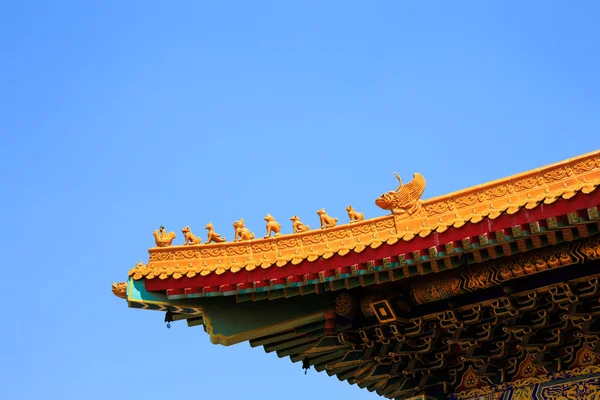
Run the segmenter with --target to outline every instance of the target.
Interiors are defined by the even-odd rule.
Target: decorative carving
[[[486,200],[491,200],[504,197],[505,196],[514,193],[514,189],[513,185],[509,183],[509,184],[494,186],[488,189],[483,192]]]
[[[335,311],[330,311],[325,313],[325,334],[328,336],[332,336],[336,334],[336,329],[337,325],[336,320],[336,315]]]
[[[419,173],[415,173],[412,181],[404,185],[399,175],[396,172],[395,175],[399,182],[398,188],[394,191],[387,192],[375,200],[377,206],[385,210],[389,210],[394,214],[405,214],[407,217],[420,215],[425,213],[422,204],[421,197],[425,189],[426,182],[423,176]]]
[[[302,237],[302,242],[304,245],[308,245],[317,244],[322,242],[325,240],[326,236],[323,235],[319,233],[320,234],[315,234],[307,235]]]
[[[382,217],[323,232],[314,231],[301,235],[292,247],[288,247],[285,236],[275,238],[262,250],[252,250],[245,244],[223,244],[223,250],[214,250],[222,246],[203,246],[187,246],[197,251],[183,252],[179,249],[161,249],[172,244],[173,233],[168,233],[162,229],[155,234],[156,248],[151,249],[149,263],[144,273],[135,273],[135,279],[172,276],[171,265],[179,259],[194,260],[198,273],[202,272],[203,276],[218,271],[226,271],[218,265],[236,263],[240,269],[256,267],[256,262],[266,268],[276,264],[280,267],[293,260],[295,265],[304,259],[316,260],[320,256],[346,255],[349,251],[362,252],[366,247],[376,248],[384,242],[391,246],[399,240],[409,241],[416,237],[424,238],[434,232],[441,233],[449,229],[457,228],[467,223],[476,223],[488,217],[494,219],[506,212],[514,213],[522,207],[532,208],[542,204],[550,204],[560,198],[568,199],[577,194],[581,196],[591,194],[600,184],[600,150],[593,154],[498,181],[472,188],[424,202],[411,217],[432,216],[436,217],[404,222],[414,207],[391,216]],[[570,262],[568,256],[557,254],[536,260],[525,261],[516,266],[510,265],[505,269],[494,271],[493,279],[500,278],[501,273],[509,277],[555,268]],[[548,217],[546,226],[557,231],[543,232],[548,244],[555,245],[562,239],[575,239],[594,234],[596,227],[589,231],[582,224],[575,228],[559,228],[557,218]],[[405,199],[402,195],[408,193],[412,184],[424,189],[424,179],[415,173],[415,179],[407,185],[402,185],[395,191],[382,196],[380,203],[387,199],[399,201]],[[511,245],[505,244],[504,232],[498,243],[504,244],[503,251],[486,243],[486,252],[490,258],[505,257],[511,253]],[[600,249],[588,245],[581,248],[574,258],[583,257],[600,258]],[[244,227],[243,221],[236,221],[236,242],[254,236]],[[208,233],[208,243],[224,243],[225,238],[216,233],[210,223],[206,226]],[[289,219],[293,221],[294,233],[305,232],[310,229],[295,216]],[[587,217],[592,220],[598,219],[597,207],[587,208]],[[235,261],[221,257],[234,256],[253,252],[252,259],[239,258]],[[536,249],[544,244],[537,235],[530,239]],[[530,223],[531,234],[540,234],[539,223],[536,230]],[[429,260],[428,264],[435,273],[438,266]],[[448,269],[453,265],[448,259],[443,259]],[[520,252],[525,250],[523,241],[518,243]],[[417,266],[414,272],[423,271],[424,266]],[[278,249],[290,249],[283,256]],[[238,235],[238,226],[243,231],[242,236]],[[413,199],[420,203],[420,195]],[[327,223],[323,221],[324,227],[331,227]]]
[[[353,309],[353,301],[352,296],[348,293],[341,293],[336,296],[334,303],[337,314],[345,316],[351,316]]]
[[[537,186],[545,184],[544,183],[544,179],[540,176],[532,176],[525,178],[521,179],[514,182],[514,187],[515,187],[517,191],[529,190],[532,189]]]
[[[113,283],[112,286],[112,291],[114,295],[120,298],[125,299],[126,299],[127,282],[119,282],[117,283]]]
[[[297,216],[293,216],[289,219],[292,221],[293,229],[293,233],[298,233],[305,232],[310,230],[310,226],[305,224],[301,222],[299,217]]]
[[[411,287],[411,294],[417,304],[422,304],[432,302],[453,296],[498,285],[503,282],[549,269],[570,265],[580,262],[574,255],[580,244],[575,244],[570,247],[566,245],[556,248],[541,249],[513,260],[503,260],[492,263],[470,270],[458,276],[449,276],[442,278],[434,278],[414,283]],[[580,246],[579,252],[593,254],[593,247],[596,243],[600,252],[600,244],[590,241]]]
[[[446,201],[443,201],[430,204],[425,207],[425,209],[428,215],[432,215],[441,214],[451,211],[455,209],[454,201],[450,200]]]
[[[207,240],[206,244],[210,244],[211,242],[220,243],[225,242],[226,238],[221,236],[220,234],[216,233],[211,222],[208,222],[206,226],[205,227],[206,230],[208,230]]]
[[[273,232],[275,237],[280,235],[281,227],[281,226],[274,218],[274,217],[269,214],[267,214],[264,219],[267,222],[266,227],[267,232],[265,237],[263,238],[269,238],[271,235]]]
[[[597,239],[595,240],[591,240],[587,239],[582,245],[580,251],[587,257],[591,260],[595,260],[600,258],[600,243]]]
[[[276,249],[276,244],[273,242],[265,242],[261,243],[255,243],[251,245],[252,250],[254,253],[267,252],[271,251]]]
[[[590,171],[595,168],[596,168],[596,163],[593,159],[589,159],[574,164],[572,165],[574,172],[578,174]]]
[[[476,290],[488,287],[491,283],[491,274],[492,274],[490,270],[486,268],[480,268],[467,274],[468,282],[468,287],[473,290]]]
[[[455,202],[459,209],[460,208],[468,207],[473,205],[480,201],[478,196],[475,194],[470,194],[457,198]]]
[[[459,393],[464,391],[489,385],[491,382],[487,378],[481,377],[473,367],[469,366],[466,372],[462,376],[461,381],[456,390]]]
[[[191,250],[179,250],[172,253],[173,255],[173,259],[192,259],[197,258],[201,255],[199,251],[194,249],[195,250],[189,249]]]
[[[255,237],[254,233],[245,227],[245,225],[244,221],[241,217],[240,220],[233,223],[233,227],[235,228],[235,234],[234,241],[251,240]]]
[[[584,379],[576,381],[565,382],[547,387],[543,387],[540,392],[538,398],[549,400],[578,399],[594,400],[600,398],[600,378],[596,377],[592,379]]]
[[[394,220],[392,219],[388,219],[381,221],[377,221],[375,224],[376,229],[381,231],[386,230],[388,230],[395,227]]]
[[[166,233],[165,227],[161,225],[159,229],[154,231],[153,234],[155,241],[157,247],[166,247],[171,246],[172,242],[176,236],[177,235],[173,232]]]
[[[360,212],[356,212],[351,205],[350,205],[346,207],[346,208],[350,221],[350,223],[356,222],[364,220],[364,213]]]
[[[339,218],[333,218],[326,214],[326,212],[324,208],[318,210],[317,213],[320,219],[321,230],[322,229],[334,227],[336,226],[338,219]]]
[[[570,167],[566,166],[567,167],[562,167],[551,170],[546,172],[542,175],[545,181],[549,183],[554,181],[561,180],[567,177],[569,177],[573,175],[573,171]]]
[[[165,251],[161,252],[154,252],[150,253],[149,261],[153,261],[155,262],[162,261],[166,261],[173,260],[174,258],[174,253]]]
[[[349,230],[343,229],[345,230],[340,230],[329,232],[327,234],[327,240],[343,239],[351,236],[351,232]]]
[[[412,294],[414,299],[417,304],[422,304],[436,301],[454,296],[461,293],[460,289],[461,281],[458,277],[454,276],[447,279],[438,279],[421,282],[416,283],[412,289]]]
[[[202,259],[203,258],[216,258],[221,257],[226,255],[226,250],[222,247],[217,247],[213,248],[204,248],[200,251]]]
[[[199,244],[201,243],[201,239],[193,234],[189,226],[185,226],[187,227],[182,228],[182,232],[184,235],[184,245],[194,245]]]
[[[363,297],[362,297],[360,301],[360,307],[362,312],[365,317],[371,317],[375,315],[371,307],[370,308],[371,303],[377,299],[377,295],[368,295]]]

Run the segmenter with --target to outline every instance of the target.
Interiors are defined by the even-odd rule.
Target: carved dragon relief
[[[423,176],[419,173],[415,173],[412,181],[404,185],[399,175],[394,173],[399,182],[399,186],[396,190],[385,193],[375,200],[375,204],[382,209],[391,211],[394,215],[403,215],[408,218],[426,214],[422,204],[421,198],[426,186],[426,182]]]

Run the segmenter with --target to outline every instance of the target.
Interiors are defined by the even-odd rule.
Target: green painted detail
[[[503,243],[506,241],[506,237],[504,233],[504,231],[496,231],[495,234],[496,242],[499,243]]]
[[[511,230],[514,238],[517,238],[523,236],[523,232],[522,231],[521,226],[517,225],[511,227]]]
[[[567,214],[568,222],[571,226],[580,222],[577,212],[572,212]]]
[[[311,342],[317,339],[323,335],[323,331],[314,331],[303,336],[302,337],[290,340],[285,340],[272,344],[264,346],[265,352],[269,353],[274,351],[283,350],[305,344],[306,343]]]
[[[293,339],[299,335],[295,332],[289,332],[287,333],[279,334],[253,340],[249,342],[251,347],[257,347],[262,346],[273,343],[279,342],[284,340]]]
[[[405,266],[406,265],[406,261],[405,256],[404,254],[398,256],[399,262],[399,263],[401,266]]]
[[[204,322],[202,317],[199,317],[195,318],[191,318],[187,320],[188,327],[192,327],[196,326],[203,325],[203,321]]]
[[[203,316],[213,342],[228,345],[281,332],[324,319],[323,313],[332,308],[334,297],[331,293],[326,293],[321,296],[313,296],[306,298],[297,297],[289,299],[280,299],[276,302],[236,303],[234,298],[221,298],[220,301],[206,299],[202,304]],[[261,293],[254,296],[267,295],[269,293]]]
[[[479,236],[479,243],[481,247],[489,245],[489,239],[487,235],[488,234],[483,234]]]
[[[128,282],[127,295],[127,300],[129,307],[133,308],[146,309],[160,311],[165,311],[169,310],[174,313],[192,314],[196,315],[201,313],[201,309],[195,301],[187,299],[177,300],[170,300],[164,293],[156,292],[147,292],[143,280],[133,280],[131,277]]]
[[[308,350],[314,347],[316,340],[314,340],[306,344],[302,345],[291,348],[277,352],[278,357],[282,358],[285,357],[292,355],[299,355],[299,354]]]

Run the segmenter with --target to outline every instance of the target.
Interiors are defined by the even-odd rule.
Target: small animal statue
[[[154,231],[153,234],[155,241],[157,247],[166,247],[171,246],[172,242],[176,236],[177,235],[173,232],[166,233],[164,226],[161,225],[159,229]]]
[[[346,209],[347,212],[350,219],[350,223],[356,222],[364,220],[364,214],[361,212],[356,212],[350,204]]]
[[[189,226],[187,226],[181,229],[184,236],[185,242],[184,240],[184,245],[189,245],[187,244],[193,245],[202,243],[200,237],[196,237],[191,231]]]
[[[272,232],[273,232],[275,237],[280,235],[281,227],[281,226],[274,218],[274,217],[269,214],[267,214],[264,219],[267,222],[266,227],[267,233],[265,237],[263,238],[267,238],[270,237]]]
[[[331,227],[335,227],[338,220],[338,218],[333,218],[327,215],[325,209],[323,208],[319,210],[318,209],[317,214],[318,214],[320,219],[321,229],[329,228]]]
[[[253,232],[249,231],[245,226],[244,220],[242,218],[238,221],[235,221],[233,225],[235,229],[235,236],[234,241],[249,240],[254,239],[255,236]]]
[[[213,226],[211,222],[208,222],[206,226],[205,227],[208,231],[208,235],[206,244],[213,242],[217,243],[221,243],[226,241],[226,238],[215,232]]]
[[[296,233],[305,232],[309,230],[311,230],[310,229],[309,225],[306,225],[301,222],[300,223],[300,218],[297,216],[293,216],[289,219],[292,221],[293,225],[293,232]]]

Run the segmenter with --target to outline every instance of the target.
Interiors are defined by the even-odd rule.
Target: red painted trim
[[[255,282],[257,287],[270,286],[269,279],[279,279],[283,284],[290,275],[293,281],[303,281],[303,275],[309,275],[309,279],[317,279],[319,272],[325,271],[326,276],[335,275],[335,269],[340,267],[340,262],[345,266],[364,263],[371,261],[427,249],[433,246],[442,246],[450,242],[476,237],[483,234],[511,228],[513,226],[526,224],[552,217],[563,216],[567,213],[596,206],[600,203],[600,189],[589,195],[579,194],[573,198],[568,200],[561,199],[550,205],[542,204],[532,210],[522,209],[513,215],[505,214],[494,220],[486,219],[476,224],[468,223],[460,228],[450,228],[442,233],[435,232],[424,238],[416,237],[408,242],[401,240],[393,245],[384,244],[376,249],[368,248],[360,253],[351,252],[344,256],[336,255],[329,259],[319,259],[313,262],[305,261],[297,265],[288,264],[283,267],[272,266],[267,269],[263,269],[259,266],[252,271],[242,270],[236,273],[229,272],[219,275],[213,273],[206,276],[186,277],[178,279],[170,278],[164,280],[158,279],[145,280],[145,286],[147,291],[163,291],[169,289],[178,289],[198,287],[203,287],[204,292],[218,292],[221,285],[235,285],[241,282]],[[350,268],[344,266],[342,273],[349,273]],[[253,287],[249,285],[243,287]]]

